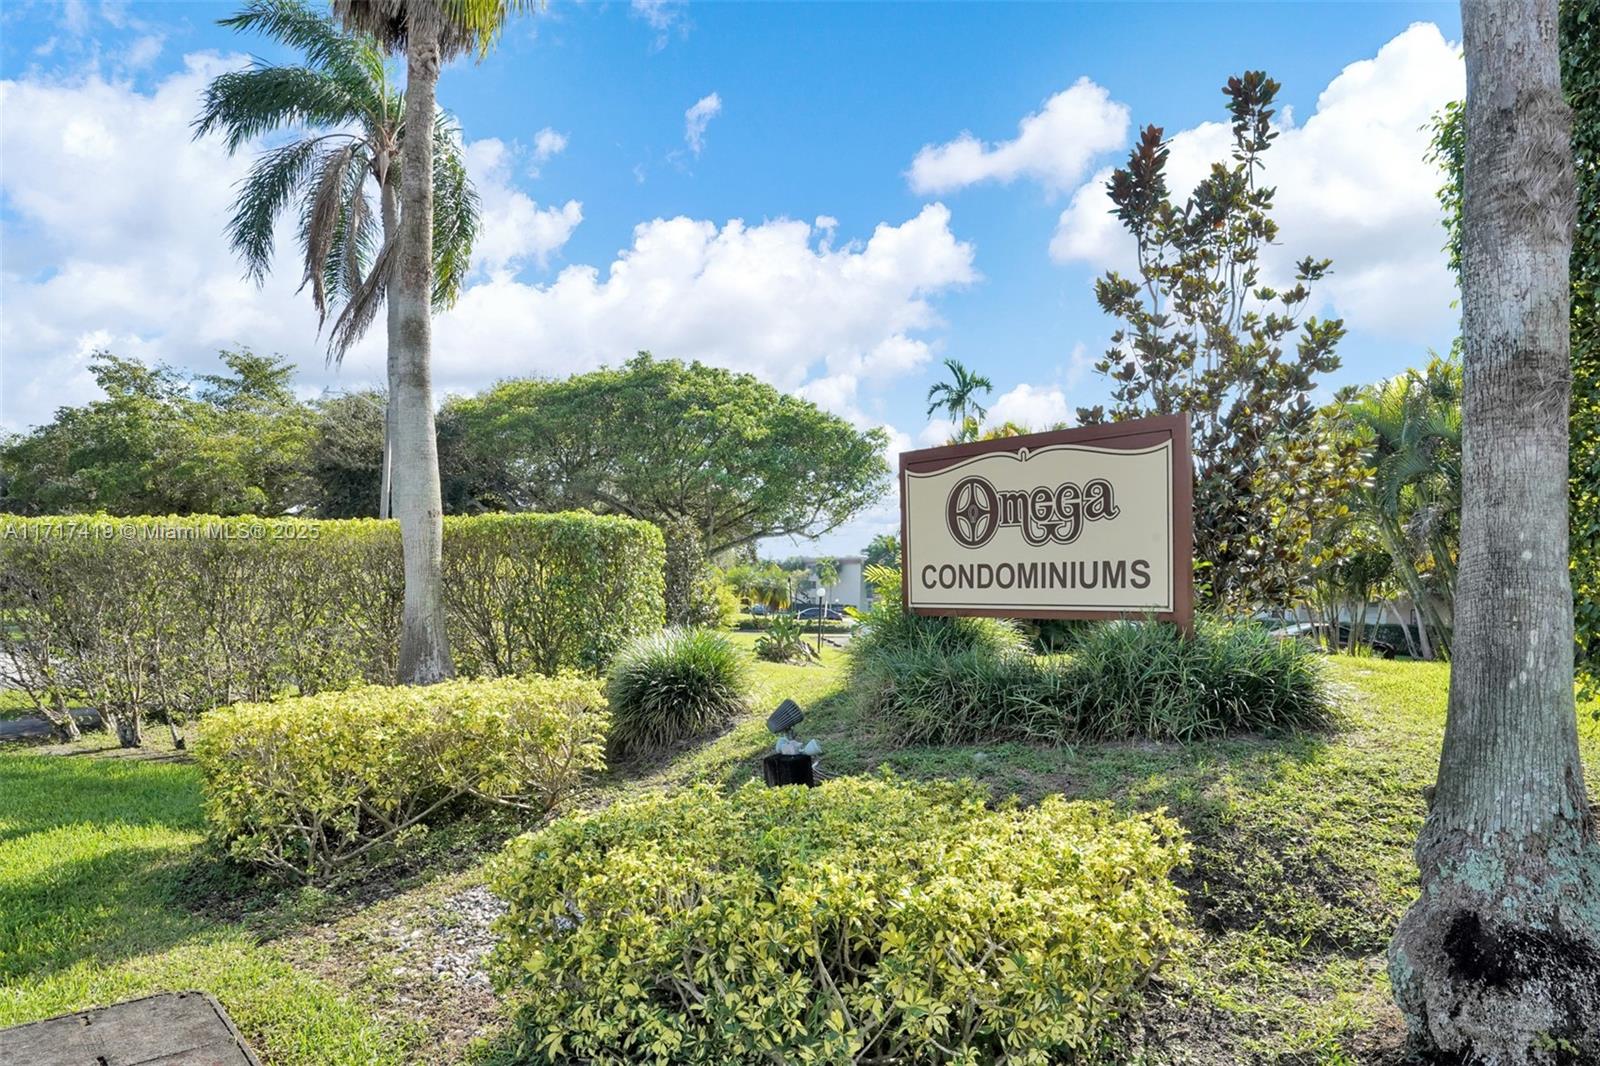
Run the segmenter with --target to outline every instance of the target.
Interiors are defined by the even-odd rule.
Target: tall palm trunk
[[[1445,1051],[1491,1065],[1600,1060],[1600,856],[1577,748],[1573,679],[1573,614],[1568,578],[1567,503],[1569,260],[1574,199],[1568,113],[1559,82],[1556,0],[1470,0],[1462,5],[1467,79],[1463,242],[1464,421],[1461,547],[1449,710],[1437,784],[1417,848],[1422,894],[1403,919],[1389,950],[1394,992],[1413,1034]]]
[[[401,526],[405,579],[399,670],[401,683],[429,684],[452,676],[453,668],[446,629],[442,582],[442,506],[431,383],[432,195],[432,137],[436,85],[441,63],[438,26],[429,18],[414,21],[407,43],[407,84],[405,98],[405,128],[411,132],[402,154],[400,238],[397,269],[390,292],[392,338],[398,339],[391,399],[395,407],[395,481],[392,506]]]
[[[378,517],[385,520],[391,517],[395,468],[396,418],[401,325],[399,320],[398,301],[392,297],[394,288],[392,282],[386,293],[386,353],[387,389],[385,404]],[[387,159],[380,163],[381,219],[385,242],[398,238],[399,222],[398,193],[388,169],[390,164]]]

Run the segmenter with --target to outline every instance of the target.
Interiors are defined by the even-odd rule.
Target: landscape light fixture
[[[820,753],[820,746],[814,738],[802,745],[792,732],[805,718],[802,708],[792,699],[784,699],[767,719],[766,725],[770,732],[779,737],[774,750],[762,758],[763,776],[767,786],[802,785],[813,787],[818,783],[816,758]]]

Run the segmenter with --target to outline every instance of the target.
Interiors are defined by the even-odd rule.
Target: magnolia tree
[[[1318,412],[1309,399],[1319,377],[1339,368],[1335,347],[1345,332],[1341,321],[1307,316],[1312,284],[1329,272],[1329,260],[1301,259],[1286,286],[1272,285],[1260,257],[1278,233],[1271,215],[1276,190],[1265,182],[1265,159],[1277,134],[1271,124],[1279,84],[1260,72],[1248,72],[1224,86],[1234,147],[1229,159],[1216,162],[1186,199],[1175,200],[1166,180],[1169,149],[1161,127],[1147,126],[1124,168],[1116,170],[1107,185],[1117,218],[1137,244],[1137,276],[1110,272],[1096,284],[1097,301],[1120,324],[1096,370],[1112,379],[1112,407],[1079,408],[1078,419],[1086,424],[1181,412],[1191,414],[1195,463],[1195,551],[1200,585],[1217,604],[1245,607],[1286,603],[1294,594],[1297,540],[1280,534],[1271,509],[1256,505],[1264,470],[1275,466],[1284,481],[1321,493],[1321,484],[1309,477],[1318,453],[1310,434]],[[1331,501],[1343,487],[1335,485],[1326,494]]]

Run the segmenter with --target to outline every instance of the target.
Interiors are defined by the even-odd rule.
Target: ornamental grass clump
[[[572,798],[586,772],[602,770],[608,717],[600,680],[568,674],[562,676],[451,681],[429,686],[367,686],[265,703],[237,704],[214,711],[201,720],[195,757],[202,774],[206,813],[212,834],[233,856],[295,880],[313,881],[413,827],[476,809],[504,806],[541,817]]]
[[[730,795],[705,785],[668,797],[650,796],[558,822],[512,843],[491,865],[490,886],[509,903],[492,963],[500,989],[516,1007],[521,1061],[692,1064],[894,1062],[904,1064],[1090,1061],[1115,1057],[1116,1035],[1127,1016],[1139,1010],[1144,983],[1184,940],[1182,895],[1169,876],[1187,855],[1178,825],[1162,813],[1119,818],[1106,806],[1048,798],[1036,807],[987,809],[981,789],[966,783],[912,784],[884,776],[834,779],[814,789],[746,786]]]
[[[1052,744],[1125,738],[1188,742],[1236,733],[1320,729],[1332,724],[1333,710],[1319,655],[1302,642],[1276,639],[1259,625],[1202,619],[1190,635],[1167,623],[1122,621],[1094,623],[1075,630],[1069,654],[1035,656],[1019,630],[994,620],[927,618],[906,615],[895,598],[883,595],[851,648],[853,690],[866,719],[882,723],[891,737],[906,744],[981,743],[1012,740]]]
[[[606,691],[612,714],[611,742],[619,752],[653,750],[705,734],[729,724],[748,710],[749,669],[747,657],[723,634],[709,630],[669,628],[632,641],[614,658],[607,675]]]

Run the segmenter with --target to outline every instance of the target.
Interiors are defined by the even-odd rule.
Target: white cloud
[[[568,135],[547,126],[539,130],[534,136],[533,163],[528,170],[530,178],[539,176],[541,165],[566,150],[569,140]]]
[[[1096,157],[1125,143],[1129,119],[1128,107],[1112,100],[1106,90],[1085,77],[1048,99],[1041,110],[1021,119],[1015,139],[988,145],[967,131],[945,144],[923,146],[906,174],[912,189],[920,194],[938,194],[988,180],[1009,183],[1020,177],[1030,178],[1052,192],[1068,189],[1078,182]]]
[[[514,272],[531,261],[544,268],[552,254],[564,246],[583,217],[581,201],[569,200],[561,206],[539,207],[529,196],[510,185],[512,150],[497,138],[487,138],[466,143],[465,152],[468,168],[478,192],[481,206],[481,221],[473,253],[474,266],[493,275]]]
[[[518,151],[506,142],[488,138],[466,143],[468,166],[483,200],[484,222],[473,275],[458,304],[434,322],[437,391],[470,391],[508,374],[560,374],[624,360],[638,348],[752,372],[787,390],[805,390],[861,425],[879,424],[881,383],[920,366],[935,352],[942,323],[934,305],[941,294],[976,280],[973,247],[952,233],[949,212],[938,203],[853,241],[830,220],[713,221],[680,217],[644,221],[618,254],[541,279],[528,273],[558,253],[584,215],[579,201],[540,205],[513,184]],[[0,276],[0,362],[5,378],[0,422],[13,429],[46,420],[59,404],[83,402],[94,394],[86,359],[98,347],[192,369],[215,370],[217,349],[242,344],[295,359],[304,387],[361,387],[382,380],[382,330],[376,330],[347,355],[343,369],[325,369],[313,308],[298,286],[292,218],[283,219],[276,270],[262,289],[247,281],[224,236],[235,184],[249,166],[249,152],[231,159],[216,139],[192,140],[190,125],[205,81],[246,59],[195,53],[181,70],[142,90],[96,73],[0,81],[5,256]]]
[[[632,243],[603,272],[594,266],[570,265],[548,284],[530,284],[501,276],[471,287],[435,327],[437,373],[448,387],[467,388],[505,374],[568,373],[622,360],[637,349],[749,371],[787,390],[805,387],[836,412],[854,411],[856,384],[913,367],[929,356],[929,343],[918,335],[941,325],[929,298],[975,279],[973,248],[950,232],[948,209],[935,203],[900,225],[880,224],[867,241],[838,248],[822,247],[817,229],[802,221],[781,219],[750,225],[736,219],[723,225],[682,217],[654,220],[635,226]]]
[[[1023,382],[1002,395],[989,407],[986,422],[988,426],[999,426],[1009,422],[1033,431],[1043,431],[1057,424],[1071,422],[1072,411],[1062,390],[1055,386],[1036,386]]]
[[[668,30],[677,25],[683,18],[683,0],[632,0],[629,6],[634,13],[634,18],[641,18],[652,30]]]
[[[1286,121],[1266,159],[1265,177],[1277,190],[1274,216],[1281,227],[1277,244],[1265,252],[1264,261],[1272,281],[1289,277],[1293,262],[1308,255],[1333,259],[1333,273],[1318,287],[1325,308],[1344,317],[1352,327],[1416,342],[1435,341],[1454,326],[1455,283],[1441,249],[1444,240],[1435,194],[1442,176],[1425,158],[1429,136],[1426,125],[1433,112],[1464,94],[1464,72],[1458,47],[1446,41],[1436,26],[1419,22],[1391,40],[1372,58],[1347,65],[1320,94],[1314,114],[1301,125]],[[1106,167],[1077,189],[1060,217],[1050,250],[1056,261],[1085,261],[1098,268],[1128,269],[1132,262],[1132,243],[1110,215],[1104,184],[1111,171]],[[1228,126],[1216,121],[1180,131],[1172,136],[1168,182],[1175,195],[1184,195],[1230,147]]]
[[[698,156],[703,148],[705,132],[712,118],[720,114],[722,109],[722,102],[718,93],[712,92],[695,102],[685,113],[685,125],[684,140],[693,154]]]

